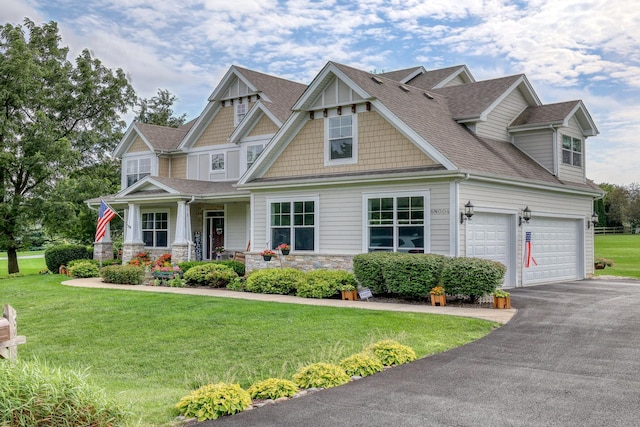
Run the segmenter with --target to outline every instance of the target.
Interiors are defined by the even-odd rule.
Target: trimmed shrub
[[[356,279],[363,287],[370,289],[373,294],[383,294],[389,292],[385,283],[384,272],[389,266],[394,259],[405,254],[389,252],[374,252],[370,253],[356,255],[353,259],[353,268]]]
[[[238,276],[230,267],[216,263],[206,263],[206,264],[195,266],[189,269],[183,276],[186,282],[187,286],[198,286],[221,287],[226,287],[231,282],[235,280]]]
[[[91,426],[100,427],[125,425],[126,412],[106,396],[103,390],[95,388],[87,383],[87,374],[79,372],[52,368],[38,361],[18,361],[14,363],[0,359],[0,426],[65,426],[69,427]]]
[[[465,295],[470,297],[474,302],[482,296],[489,294],[502,284],[506,270],[506,267],[501,263],[485,259],[460,257],[450,259],[446,264],[442,273],[442,283],[446,290],[447,294],[454,295]]]
[[[296,295],[300,297],[313,298],[325,298],[333,296],[340,291],[343,287],[350,286],[354,289],[357,285],[354,275],[348,272],[339,270],[314,270],[306,273],[306,282],[302,283],[298,285]]]
[[[144,267],[129,265],[114,265],[112,266],[103,267],[100,271],[100,277],[102,277],[104,282],[109,283],[121,284],[138,285],[142,283],[144,276]]]
[[[246,289],[245,290],[246,282],[246,278],[242,277],[238,277],[227,285],[227,289],[240,292],[244,292]]]
[[[82,245],[59,245],[47,249],[44,254],[46,265],[50,272],[57,273],[61,265],[68,265],[72,260],[87,259],[92,259],[93,255],[93,251]]]
[[[203,386],[181,399],[176,407],[181,414],[188,418],[193,417],[197,417],[198,421],[203,421],[218,418],[225,415],[231,415],[243,411],[250,406],[252,402],[249,393],[237,384],[221,383],[211,384]]]
[[[288,295],[294,293],[300,284],[304,284],[306,280],[304,272],[290,268],[285,268],[281,269],[277,268],[275,269],[265,269],[252,272],[247,279],[245,289],[250,292],[272,294],[277,294]]]
[[[371,353],[364,352],[362,353],[355,354],[344,359],[339,362],[339,366],[342,367],[349,376],[358,376],[363,377],[374,374],[383,370],[383,364],[376,356]]]
[[[407,363],[416,359],[416,355],[414,350],[393,340],[382,340],[367,347],[365,351],[373,353],[381,362],[385,366],[393,366]]]
[[[247,391],[253,399],[276,399],[284,397],[291,397],[298,392],[298,386],[290,380],[277,378],[270,378],[254,383]]]
[[[122,265],[122,260],[114,258],[115,259],[103,260],[101,263],[102,267],[104,267],[112,265]]]
[[[227,266],[234,270],[235,273],[239,276],[245,276],[245,265],[241,262],[233,260],[217,260],[215,261],[185,261],[177,264],[182,270],[185,273],[190,269],[196,266],[204,265],[213,263]]]
[[[211,263],[210,261],[186,261],[178,263],[178,265],[185,274],[189,269],[190,269],[194,267]]]
[[[99,277],[99,268],[93,260],[75,260],[69,263],[69,272],[72,277],[76,278],[80,278]]]
[[[420,297],[428,295],[430,290],[439,284],[443,268],[448,259],[447,257],[435,254],[401,254],[386,263],[383,271],[383,275],[386,288],[390,293],[412,298]]]
[[[341,366],[325,363],[316,363],[299,369],[293,376],[294,381],[300,388],[329,388],[339,386],[347,383],[352,380]]]

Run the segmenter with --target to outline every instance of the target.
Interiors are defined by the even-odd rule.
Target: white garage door
[[[504,287],[511,287],[515,286],[515,274],[513,260],[513,231],[512,220],[513,216],[503,214],[483,213],[477,213],[467,223],[466,256],[488,259],[500,262],[508,267],[505,277]]]
[[[533,218],[529,224],[523,226],[524,232],[531,231],[531,254],[536,263],[532,262],[526,268],[526,258],[523,264],[524,274],[524,284],[531,284],[567,280],[574,280],[583,277],[579,272],[582,268],[583,252],[583,245],[580,238],[581,221],[566,219],[551,219]],[[523,251],[525,259],[527,251]]]

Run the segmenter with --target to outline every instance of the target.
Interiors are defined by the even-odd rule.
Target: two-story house
[[[543,106],[524,74],[477,82],[465,66],[428,71],[420,67],[375,75],[330,61],[307,87],[233,66],[209,99],[209,103],[197,121],[173,130],[133,124],[114,153],[123,160],[123,191],[106,199],[115,207],[126,208],[125,260],[137,251],[172,252],[174,259],[199,258],[212,259],[215,246],[247,252],[247,270],[277,265],[263,261],[257,252],[288,242],[293,250],[278,263],[303,268],[350,268],[353,256],[370,250],[486,257],[507,265],[506,287],[589,277],[593,271],[592,201],[603,192],[585,177],[585,139],[599,133],[581,100]]]

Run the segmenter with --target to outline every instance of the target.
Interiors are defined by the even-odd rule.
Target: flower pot
[[[348,300],[355,301],[358,299],[358,295],[356,290],[347,291],[343,290],[341,292],[342,296],[342,300]]]
[[[281,249],[282,255],[289,255],[290,251],[291,250],[287,250],[283,249],[282,251]]]
[[[266,255],[264,255],[263,258],[263,260],[268,262],[269,261],[271,260],[272,256]]]
[[[437,306],[435,305],[444,306],[446,305],[446,295],[431,295],[431,302],[432,306]]]
[[[605,269],[606,265],[604,264],[594,264],[595,269],[598,270]]]
[[[494,308],[499,309],[510,309],[511,307],[510,301],[510,297],[494,297]]]

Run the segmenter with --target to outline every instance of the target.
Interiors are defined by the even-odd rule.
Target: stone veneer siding
[[[311,254],[292,254],[284,256],[280,255],[272,258],[271,261],[264,261],[262,256],[258,253],[246,253],[246,270],[247,274],[255,270],[260,270],[268,268],[294,268],[303,271],[310,271],[319,269],[336,270],[344,270],[349,272],[353,272],[353,255],[333,255]]]

